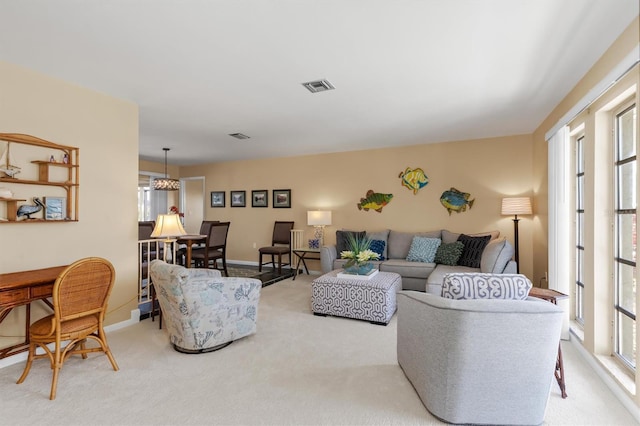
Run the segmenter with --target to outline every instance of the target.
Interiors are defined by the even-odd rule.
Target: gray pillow
[[[406,259],[408,261],[418,262],[433,263],[437,250],[441,243],[440,238],[431,238],[415,236],[412,241],[410,249]]]
[[[480,266],[482,273],[502,273],[514,254],[514,247],[504,238],[489,241],[482,254]]]
[[[414,236],[417,236],[431,238],[440,238],[441,233],[440,230],[427,232],[402,232],[391,230],[389,234],[387,246],[388,246],[388,259],[405,259],[408,255],[410,247],[413,241]]]

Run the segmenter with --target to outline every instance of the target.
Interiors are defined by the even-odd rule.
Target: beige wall
[[[135,104],[78,87],[11,64],[0,62],[0,131],[8,133],[24,133],[61,144],[80,147],[79,221],[72,223],[0,223],[0,273],[11,272],[67,264],[86,256],[99,256],[107,258],[114,264],[117,275],[107,317],[107,324],[130,319],[131,310],[137,307],[137,271],[136,267],[137,245],[137,197],[136,188],[138,164],[138,109]],[[0,337],[23,334],[22,308],[11,314],[0,326]],[[46,189],[30,185],[13,185],[1,183],[0,186],[9,187],[19,199],[42,195]],[[22,168],[35,167],[22,159],[14,159]],[[37,302],[34,306],[37,316],[45,312]]]
[[[429,230],[444,228],[454,231],[470,233],[498,229],[502,235],[513,241],[513,218],[500,216],[501,197],[532,194],[532,145],[530,135],[420,145],[414,146],[298,157],[223,163],[180,168],[181,177],[205,176],[207,204],[210,191],[226,191],[226,208],[206,208],[205,218],[211,220],[231,221],[228,242],[228,259],[257,262],[257,247],[270,244],[274,220],[295,220],[295,228],[305,230],[307,239],[313,236],[313,228],[306,225],[306,211],[314,209],[330,209],[333,213],[333,224],[325,230],[326,243],[335,242],[335,231],[341,228],[375,230],[387,228],[404,231]],[[441,193],[451,187],[470,193],[475,200],[473,207],[465,212],[449,214],[439,201]],[[532,217],[523,217],[520,226],[521,271],[531,277],[532,265]],[[398,175],[408,167],[423,169],[429,178],[429,184],[416,194],[402,186]],[[379,192],[394,194],[394,199],[380,212],[358,210],[357,204],[369,189]],[[292,189],[292,209],[273,208],[272,189]],[[269,208],[252,208],[250,201],[251,190],[269,190]],[[247,208],[229,207],[229,194],[230,190],[247,190]]]

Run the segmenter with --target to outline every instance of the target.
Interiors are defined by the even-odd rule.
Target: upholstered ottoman
[[[401,275],[391,272],[379,272],[368,280],[348,278],[340,278],[336,275],[344,270],[338,269],[316,278],[312,283],[312,299],[311,304],[314,315],[331,315],[369,321],[374,324],[387,325],[396,311],[396,293],[402,289]]]

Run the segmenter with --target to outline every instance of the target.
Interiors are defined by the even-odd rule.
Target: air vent
[[[336,88],[327,80],[323,79],[323,80],[314,81],[303,83],[301,84],[305,87],[312,93],[325,92],[323,91],[333,90]]]
[[[250,137],[241,133],[233,133],[228,135],[231,136],[237,139],[241,140],[245,139],[249,139]]]

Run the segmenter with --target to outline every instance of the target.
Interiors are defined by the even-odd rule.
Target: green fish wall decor
[[[365,198],[361,198],[359,203],[357,203],[358,209],[368,211],[371,209],[381,213],[383,207],[387,205],[391,200],[393,198],[393,194],[387,194],[377,193],[372,190],[368,190],[366,194]]]
[[[470,209],[473,205],[475,199],[469,200],[471,194],[462,192],[451,186],[450,190],[444,191],[441,196],[440,199],[441,204],[447,209],[450,216],[452,211],[454,211],[458,213],[466,211],[468,205]]]
[[[427,185],[429,182],[428,178],[424,172],[421,168],[412,169],[409,167],[407,167],[404,172],[401,172],[398,177],[401,178],[401,184],[407,188],[413,191],[414,195],[423,187]]]

